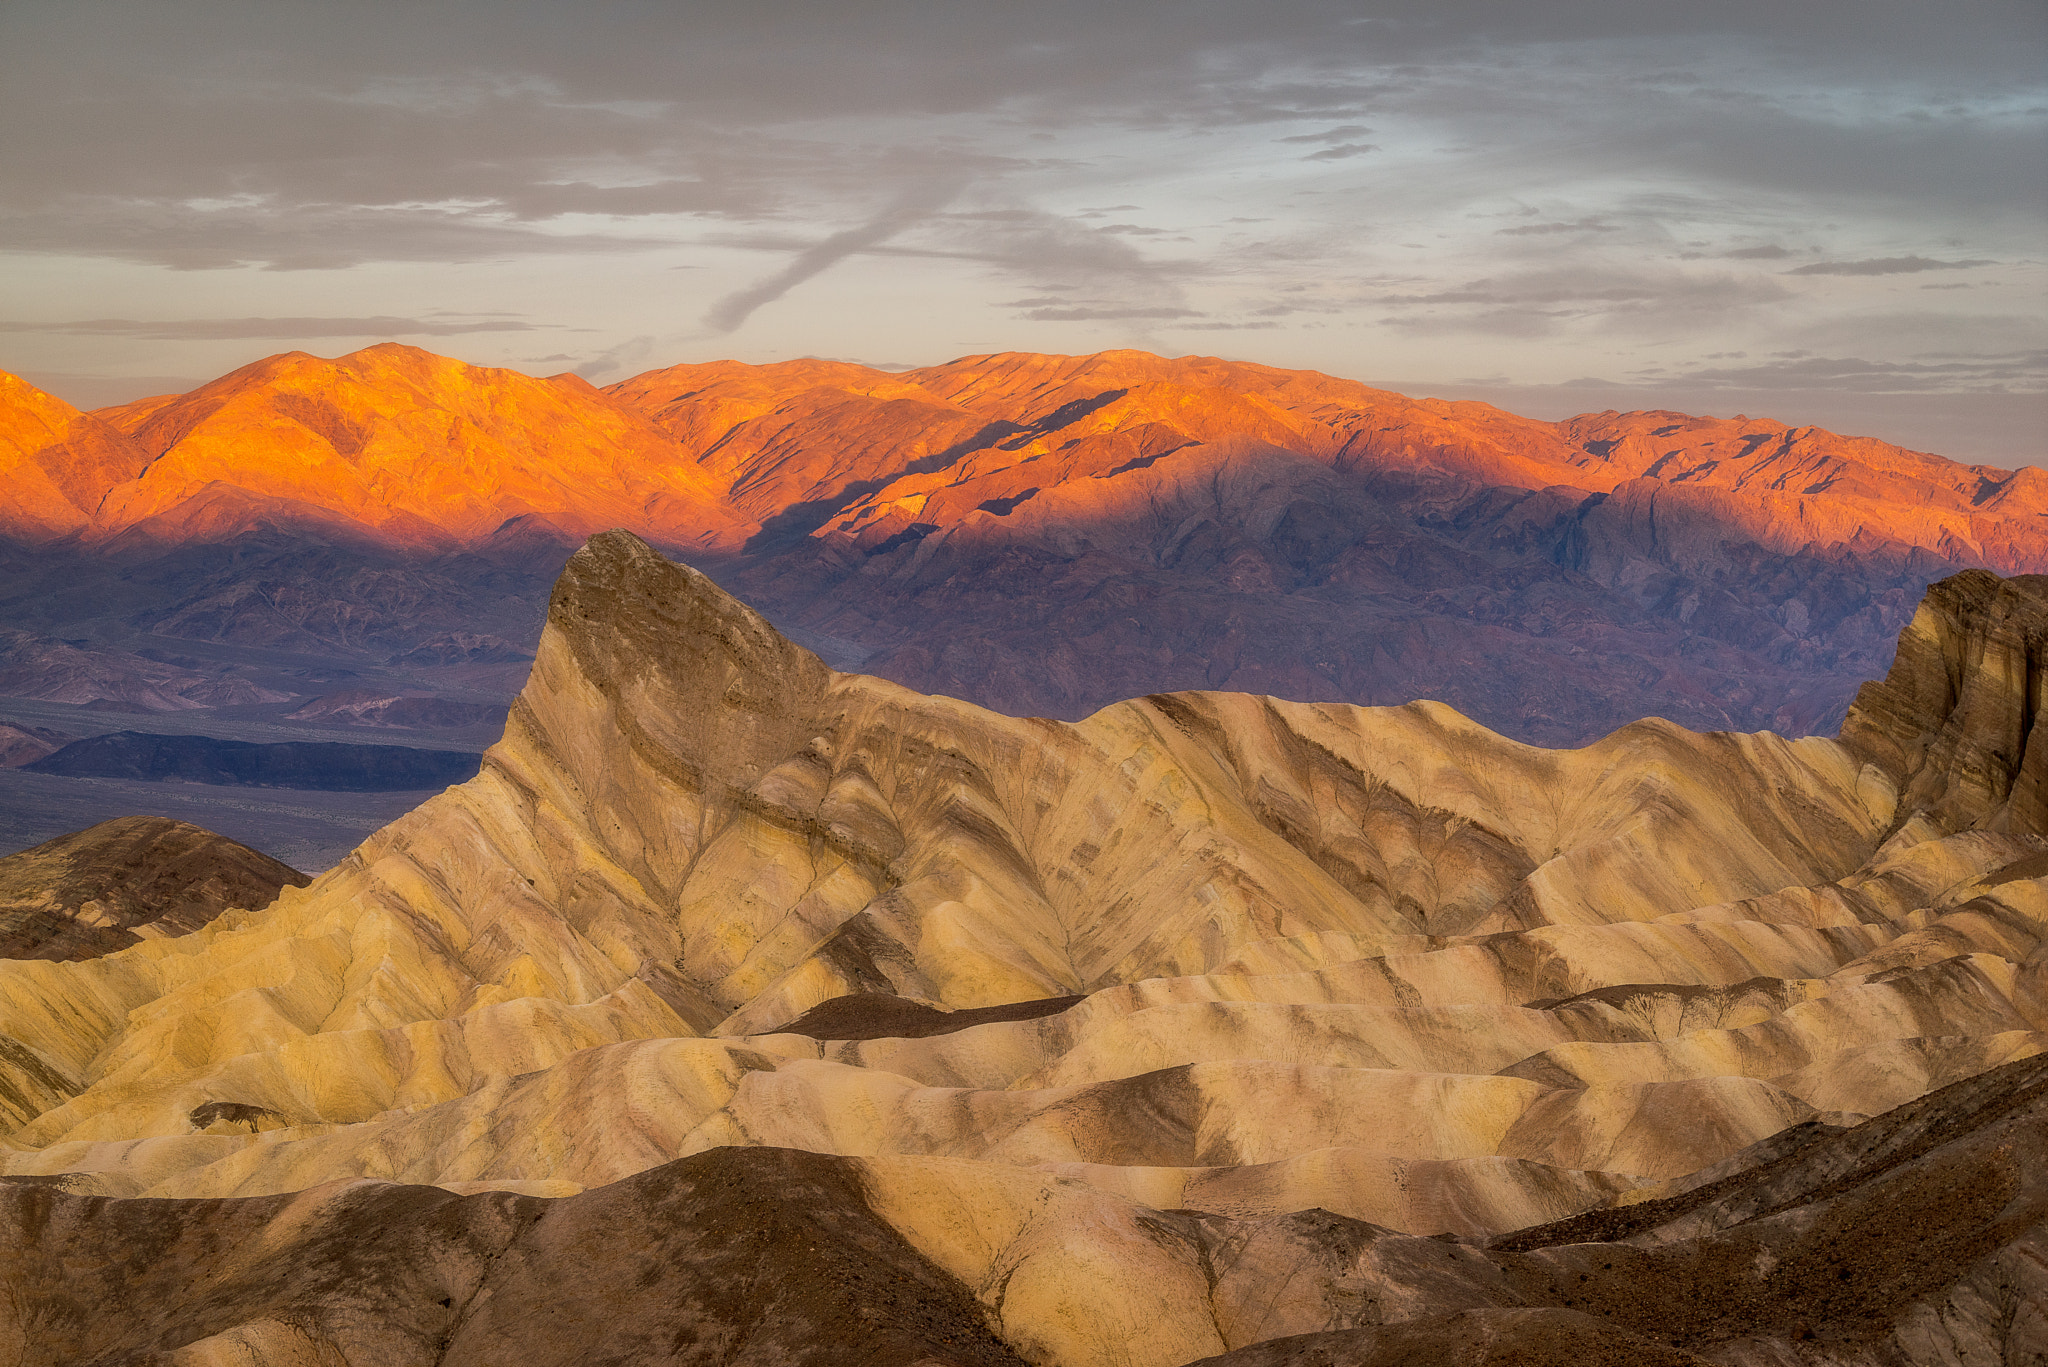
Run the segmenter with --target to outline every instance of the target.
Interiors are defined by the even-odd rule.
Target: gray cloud
[[[1813,263],[1795,268],[1783,274],[1799,276],[1872,276],[1915,273],[1933,270],[1968,269],[1998,264],[1989,260],[1967,260],[1945,261],[1915,256]]]
[[[1732,315],[1785,298],[1787,291],[1767,280],[1719,274],[1586,267],[1525,273],[1475,281],[1459,288],[1421,293],[1375,295],[1369,301],[1391,311],[1383,323],[1416,332],[1471,332],[1506,337],[1550,336],[1571,322],[1595,319],[1615,323],[1675,325],[1682,318],[1696,326],[1701,318]]]
[[[351,318],[297,317],[160,320],[97,319],[62,322],[0,322],[0,332],[136,338],[151,340],[291,340],[340,337],[450,336],[483,333],[537,331],[533,324],[503,319],[461,322],[382,316]]]
[[[1285,136],[1274,141],[1283,144],[1335,144],[1342,143],[1373,133],[1373,128],[1357,124],[1347,124],[1318,133]]]
[[[1374,144],[1344,143],[1309,154],[1302,159],[1308,161],[1333,161],[1347,159],[1381,150],[1379,146]]]
[[[1593,232],[1618,232],[1623,230],[1617,225],[1608,224],[1589,217],[1570,222],[1548,222],[1520,225],[1496,230],[1496,235],[1513,236]]]
[[[1843,390],[1866,393],[2048,390],[2048,348],[2013,352],[1962,356],[1933,354],[1899,361],[1844,357],[1825,357],[1791,353],[1754,365],[1738,367],[1685,367],[1666,373],[1641,372],[1638,382],[1751,389]]]
[[[1021,316],[1037,321],[1147,320],[1201,317],[1197,311],[1182,308],[1164,307],[1112,307],[1104,308],[1072,307],[1068,308],[1040,308],[1027,311]]]

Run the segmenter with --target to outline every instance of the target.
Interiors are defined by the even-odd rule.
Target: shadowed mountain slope
[[[1512,1310],[1561,1343],[1662,1331],[1621,1280],[1599,1302],[1565,1254],[1478,1247],[1488,1237],[1707,1183],[2048,1047],[2048,841],[2030,814],[2038,685],[2040,581],[1964,575],[1927,596],[1889,679],[1865,694],[1840,740],[1690,732],[1649,720],[1577,751],[1543,751],[1498,737],[1437,703],[1374,710],[1217,693],[1149,696],[1070,724],[1010,717],[829,668],[705,578],[623,533],[602,534],[571,559],[555,590],[531,678],[480,774],[385,829],[316,883],[199,929],[82,963],[0,962],[0,1029],[16,1091],[0,1172],[111,1198],[283,1197],[352,1178],[562,1198],[730,1149],[784,1149],[848,1159],[864,1207],[973,1297],[988,1328],[1027,1362],[1167,1367],[1285,1336]],[[2037,1176],[2000,1130],[1981,1161],[2007,1172],[1957,1218],[1982,1259],[2035,1236]],[[1748,1332],[1737,1273],[1678,1270],[1671,1294],[1738,1297],[1725,1322],[1683,1322],[1680,1351],[1765,1362],[1715,1345]],[[1920,1220],[1959,1186],[1919,1168],[1872,1210]],[[315,1349],[249,1331],[235,1342],[266,1364]],[[1914,1282],[1913,1297],[1979,1286],[1963,1265]],[[1808,1184],[1784,1246],[1833,1196]],[[1761,1334],[1797,1334],[1775,1301],[1752,1317]],[[1915,1340],[1894,1361],[1946,1361]]]
[[[1477,404],[1411,398],[1308,372],[1124,351],[1081,357],[993,354],[897,374],[823,361],[671,366],[599,391],[570,376],[543,381],[387,344],[328,361],[296,353],[264,360],[187,394],[82,416],[16,382],[0,394],[0,424],[23,471],[19,506],[0,520],[0,606],[21,630],[132,647],[136,634],[383,661],[464,629],[531,646],[549,580],[583,534],[620,525],[696,563],[838,664],[1012,712],[1078,719],[1122,698],[1189,687],[1368,705],[1432,697],[1525,742],[1581,745],[1646,714],[1702,729],[1832,731],[1857,683],[1880,672],[1924,585],[1969,564],[2007,573],[2048,570],[2044,479],[1765,420],[1606,412],[1548,424]]]
[[[464,780],[477,772],[478,756],[460,751],[328,742],[252,743],[195,735],[163,735],[123,731],[78,740],[21,767],[32,772],[59,775],[367,792],[417,791]]]

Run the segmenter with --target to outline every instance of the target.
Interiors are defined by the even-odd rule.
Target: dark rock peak
[[[815,654],[785,639],[761,616],[693,568],[669,561],[636,535],[616,529],[593,537],[565,566],[550,601],[546,632],[559,635],[586,680],[617,707],[616,721],[636,743],[648,738],[663,754],[655,758],[659,768],[681,761],[701,784],[711,774],[748,782],[807,741],[806,719],[822,698],[832,673]],[[549,683],[539,667],[521,702],[530,709],[545,705]],[[545,635],[540,657],[549,656]]]

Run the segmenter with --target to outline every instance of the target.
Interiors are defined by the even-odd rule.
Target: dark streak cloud
[[[1306,155],[1302,160],[1311,161],[1332,161],[1348,159],[1381,150],[1378,145],[1370,144],[1346,143],[1331,147]]]
[[[1949,392],[1960,390],[2048,390],[2048,349],[1950,357],[1935,355],[1898,361],[1791,354],[1752,366],[1685,368],[1656,378],[1654,382],[1756,389],[1832,389],[1874,393]]]
[[[1075,307],[1071,308],[1040,308],[1027,311],[1021,316],[1036,321],[1071,321],[1169,319],[1202,316],[1197,312],[1189,309],[1168,307],[1102,308]]]
[[[1935,270],[1969,269],[1998,264],[1989,260],[1964,260],[1946,261],[1914,256],[1868,259],[1852,261],[1817,262],[1795,268],[1783,274],[1799,276],[1875,276],[1914,273]]]
[[[785,267],[759,282],[721,298],[705,315],[704,323],[715,331],[729,333],[741,326],[755,310],[784,296],[789,290],[857,252],[881,244],[942,207],[960,190],[958,183],[914,186],[867,222],[832,235],[797,253]]]
[[[1496,235],[1513,236],[1593,232],[1618,232],[1622,230],[1619,226],[1602,222],[1592,218],[1584,218],[1571,222],[1548,222],[1520,225],[1496,230]]]

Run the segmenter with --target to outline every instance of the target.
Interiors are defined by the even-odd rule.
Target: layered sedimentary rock
[[[2028,1264],[2042,1187],[2022,1142],[2040,1130],[2036,1057],[2048,1043],[2048,842],[2026,806],[2030,722],[1994,706],[2040,584],[1963,578],[1930,594],[1911,647],[1837,740],[1691,732],[1649,720],[1578,751],[1543,751],[1500,738],[1437,703],[1375,710],[1226,694],[1155,695],[1070,723],[1012,718],[828,668],[698,573],[617,532],[593,539],[561,576],[530,681],[478,776],[389,827],[316,883],[194,931],[81,963],[0,963],[0,1028],[23,1095],[0,1165],[33,1186],[33,1250],[0,1267],[20,1306],[52,1297],[45,1270],[115,1234],[140,1195],[173,1243],[228,1216],[289,1229],[432,1226],[431,1239],[513,1250],[544,1286],[555,1210],[579,1229],[620,1190],[686,1190],[675,1275],[717,1277],[775,1181],[852,1185],[850,1224],[908,1288],[958,1286],[1006,1349],[1033,1363],[1173,1365],[1294,1335],[1352,1333],[1315,1348],[1378,1361],[1449,1315],[1480,1344],[1607,1344],[1753,1362],[1822,1329],[1837,1362],[1885,1342],[1901,1361],[1943,1361],[1933,1325],[1980,1353],[2000,1342],[1979,1303]],[[337,1347],[353,1301],[237,1285],[216,1315],[153,1310],[93,1343],[285,1361]],[[1954,1254],[1870,1285],[1813,1239],[1899,1239],[1967,1189]],[[403,1280],[433,1343],[500,1332],[497,1272]],[[1601,1226],[1587,1237],[1666,1251],[1584,1262],[1582,1241],[1481,1248],[1486,1239],[1593,1210],[1621,1218],[1638,1206],[1670,1224]],[[1916,1098],[1990,1074],[1981,1127],[1951,1135]],[[1801,1326],[1800,1292],[1769,1289],[1771,1262],[1858,1281]],[[1780,1195],[1697,1215],[1734,1173],[1794,1171]],[[822,1314],[889,1328],[888,1297],[866,1288]],[[702,1302],[700,1344],[735,1344],[743,1312]],[[409,1194],[305,1195],[354,1178],[443,1189]],[[587,1308],[612,1280],[594,1269],[559,1301]],[[485,1252],[418,1254],[433,1267],[472,1268]],[[2024,1346],[2032,1321],[2015,1308],[1997,1332]],[[1706,1307],[1663,1326],[1664,1296]],[[732,1151],[800,1150],[808,1167]]]
[[[183,935],[199,928],[230,907],[266,907],[283,887],[304,887],[309,877],[242,844],[189,824],[158,817],[129,817],[106,822],[0,859],[0,959],[81,959],[111,952],[151,937]]]

